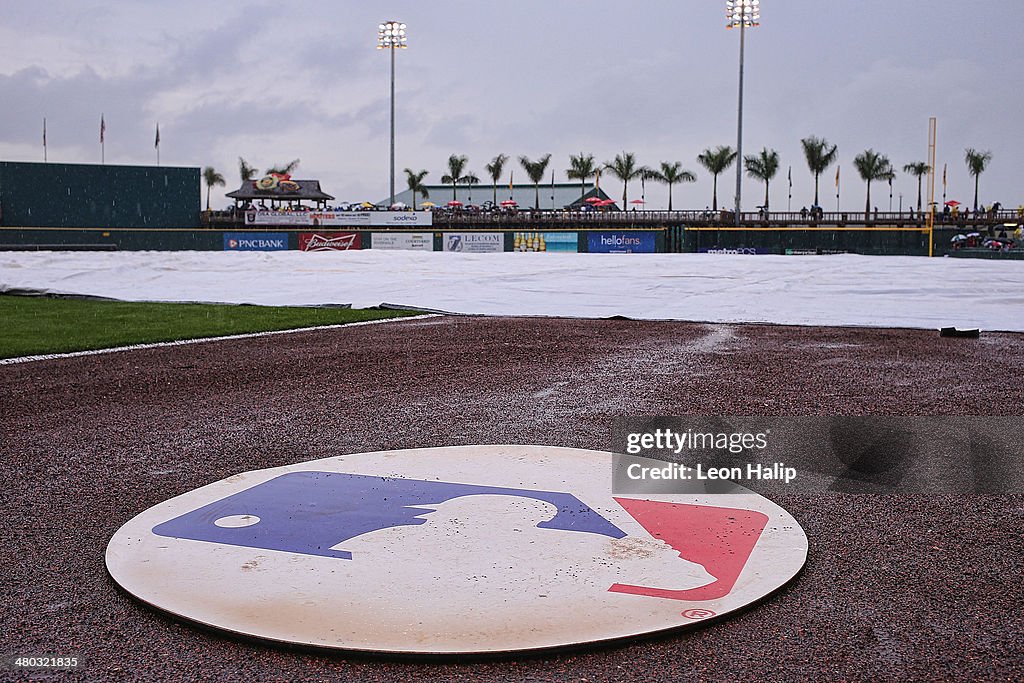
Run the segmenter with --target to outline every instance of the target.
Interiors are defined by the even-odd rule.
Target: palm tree
[[[713,188],[713,210],[717,212],[717,176],[728,168],[734,161],[738,153],[728,146],[719,146],[714,149],[707,149],[698,156],[697,161],[709,172],[714,176]]]
[[[222,174],[218,173],[212,166],[204,167],[203,173],[203,177],[207,187],[207,196],[206,211],[210,211],[210,192],[213,186],[225,186],[225,180]]]
[[[418,172],[413,172],[410,168],[405,168],[404,171],[406,175],[408,189],[412,191],[413,206],[413,210],[416,210],[416,202],[417,194],[421,194],[425,199],[429,199],[429,193],[422,181],[428,174],[428,170],[422,170]]]
[[[760,180],[765,183],[765,190],[764,211],[767,213],[769,205],[769,183],[779,169],[779,156],[777,150],[769,150],[765,146],[757,156],[752,155],[744,157],[744,165],[748,176]]]
[[[904,166],[903,171],[916,177],[918,185],[917,204],[917,209],[920,214],[922,207],[922,177],[931,172],[931,168],[926,162],[912,162]]]
[[[449,157],[448,161],[449,173],[442,176],[442,182],[446,184],[451,184],[453,193],[452,201],[456,201],[456,184],[462,181],[463,172],[469,159],[465,156],[461,156],[453,154]]]
[[[648,178],[668,185],[669,193],[668,211],[672,211],[672,189],[674,184],[685,182],[696,182],[696,175],[690,171],[682,169],[682,162],[661,162],[660,166],[660,170],[651,170],[647,176]]]
[[[503,168],[509,157],[503,154],[499,154],[493,159],[491,163],[486,165],[485,167],[492,180],[493,194],[492,203],[497,205],[496,185],[503,173]]]
[[[539,184],[543,178],[551,156],[549,153],[535,161],[531,161],[527,156],[519,156],[520,163],[526,172],[531,181],[535,184],[535,208],[539,210]]]
[[[965,159],[970,175],[974,176],[975,180],[975,190],[974,195],[973,210],[977,213],[978,203],[978,187],[980,174],[985,170],[992,157],[991,151],[980,152],[972,148],[965,149]]]
[[[870,192],[870,183],[875,180],[891,180],[895,175],[890,162],[886,156],[876,153],[871,148],[854,158],[854,164],[859,174],[867,182],[867,190],[865,210],[866,220],[871,211]]]
[[[606,162],[603,168],[606,169],[623,182],[623,194],[622,198],[623,204],[622,210],[626,210],[628,198],[628,181],[644,177],[651,173],[651,169],[641,166],[637,166],[634,154],[624,152],[620,155],[616,155],[612,162]]]
[[[468,173],[461,178],[459,182],[466,184],[469,189],[467,203],[471,198],[471,185],[479,184],[480,180],[479,177],[472,173]]]
[[[581,200],[585,193],[585,180],[595,176],[597,171],[594,161],[594,155],[584,155],[582,152],[578,155],[570,155],[570,168],[566,170],[566,174],[569,179],[576,179],[580,180],[581,186]]]
[[[807,164],[815,179],[815,188],[814,205],[819,207],[819,175],[837,160],[837,145],[831,145],[824,139],[811,136],[801,141]]]
[[[249,165],[242,157],[239,157],[239,171],[242,184],[253,180],[259,173],[258,169]]]
[[[271,174],[290,175],[300,163],[300,159],[297,158],[286,164],[275,166],[266,171],[267,175]]]

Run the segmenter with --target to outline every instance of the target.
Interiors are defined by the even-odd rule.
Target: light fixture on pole
[[[740,219],[742,174],[743,170],[742,141],[743,95],[744,57],[744,37],[746,28],[758,26],[760,15],[759,0],[726,0],[727,28],[740,28],[740,48],[739,71],[737,145],[735,211],[735,218],[738,226]]]
[[[390,202],[389,206],[395,204],[395,50],[407,48],[406,24],[394,21],[387,21],[378,25],[378,38],[377,49],[389,49],[391,54],[390,85]]]

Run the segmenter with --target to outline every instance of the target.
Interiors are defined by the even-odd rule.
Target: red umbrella
[[[946,204],[944,205],[953,207],[958,206],[961,204],[959,201],[953,200],[951,200],[944,203]]]
[[[501,206],[506,207],[516,206],[518,205],[516,201],[510,200],[505,200],[500,203]]]
[[[447,206],[452,207],[460,207],[464,204],[460,201],[454,200],[449,202],[448,201]]]
[[[645,201],[642,199],[634,199],[636,200],[631,200],[631,202],[629,203],[636,204],[645,204]]]
[[[583,200],[588,203],[595,204],[605,201],[599,197],[593,196]]]

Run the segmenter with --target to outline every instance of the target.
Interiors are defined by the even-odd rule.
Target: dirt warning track
[[[944,339],[929,331],[454,317],[11,365],[0,368],[0,448],[4,486],[0,637],[4,656],[78,655],[84,662],[77,673],[51,672],[53,678],[149,680],[490,680],[795,679],[890,679],[1014,680],[1024,677],[1024,587],[1024,496],[772,494],[800,521],[811,542],[804,574],[782,592],[740,616],[698,631],[614,647],[511,661],[422,663],[336,657],[280,650],[194,629],[151,612],[117,590],[104,571],[103,550],[116,528],[143,509],[183,492],[243,471],[353,452],[479,443],[526,443],[607,449],[612,419],[624,415],[1019,415],[1023,397],[1024,335],[984,333],[980,340]]]

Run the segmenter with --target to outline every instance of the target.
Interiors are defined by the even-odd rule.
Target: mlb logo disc
[[[107,546],[106,565],[113,579],[136,598],[178,617],[238,634],[300,646],[405,654],[499,653],[573,646],[683,628],[726,614],[767,596],[793,578],[806,561],[807,539],[798,523],[780,506],[743,488],[731,494],[611,495],[612,453],[567,448],[506,445],[450,447],[356,454],[243,473],[184,494],[146,510],[120,528]]]

